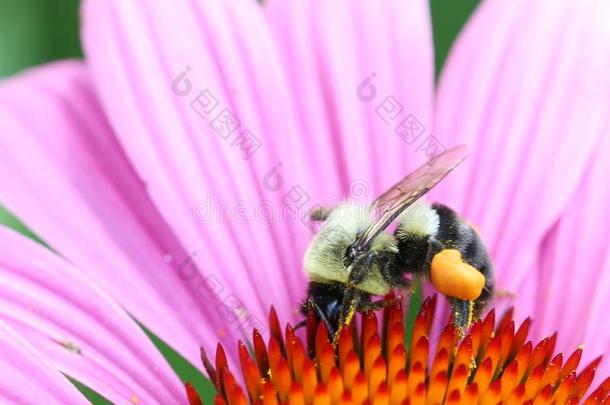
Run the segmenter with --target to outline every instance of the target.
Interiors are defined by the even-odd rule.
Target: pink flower
[[[219,339],[232,349],[245,330],[260,325],[272,303],[283,321],[297,321],[296,305],[304,296],[306,281],[300,263],[312,233],[301,219],[313,205],[336,202],[350,195],[368,201],[426,159],[433,148],[465,143],[473,150],[470,158],[431,193],[431,198],[450,205],[479,227],[494,257],[498,288],[511,294],[493,305],[514,305],[517,322],[532,315],[535,338],[559,331],[557,349],[564,351],[584,342],[587,361],[610,348],[608,317],[610,270],[610,194],[605,181],[610,169],[610,28],[610,5],[603,1],[485,1],[460,35],[434,92],[433,50],[426,2],[389,0],[377,3],[268,0],[263,6],[249,0],[149,1],[145,3],[87,0],[83,9],[85,62],[67,61],[32,70],[2,84],[0,91],[0,200],[49,246],[43,247],[10,230],[0,230],[0,353],[15,360],[4,365],[0,393],[7,400],[66,403],[80,400],[77,391],[59,375],[61,370],[116,402],[167,403],[184,401],[183,387],[133,319],[145,325],[197,365],[200,345],[211,351]],[[610,370],[607,362],[601,362],[602,376]]]

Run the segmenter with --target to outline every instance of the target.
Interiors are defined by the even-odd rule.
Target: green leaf
[[[481,0],[430,0],[430,10],[432,21],[434,41],[436,76],[438,80],[442,67],[443,67],[454,40],[480,1]]]
[[[419,279],[415,279],[415,288],[409,299],[407,311],[404,325],[405,337],[405,347],[407,351],[411,344],[412,337],[415,321],[421,306],[423,302],[423,297],[421,281]]]
[[[27,67],[38,65],[54,60],[82,56],[79,38],[79,0],[50,1],[38,0],[28,0],[14,1],[6,0],[0,2],[0,77],[10,76]]]
[[[41,244],[48,248],[50,247],[36,235],[18,219],[0,203],[0,224],[4,225],[20,233]]]
[[[191,383],[197,391],[202,399],[204,404],[213,404],[216,393],[215,388],[211,381],[202,374],[199,369],[194,366],[174,349],[145,326],[136,320],[138,324],[144,331],[164,357],[182,381]]]
[[[76,379],[68,375],[64,374],[67,378],[93,405],[112,405],[112,402],[96,391],[87,386]]]

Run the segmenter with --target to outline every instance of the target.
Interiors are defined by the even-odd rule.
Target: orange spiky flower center
[[[267,345],[258,331],[253,331],[253,357],[242,342],[237,343],[244,386],[242,388],[229,368],[224,349],[218,345],[214,367],[203,351],[202,356],[205,367],[217,390],[215,405],[243,405],[250,404],[273,405],[335,405],[500,404],[579,404],[595,404],[610,401],[610,377],[606,380],[584,400],[601,358],[596,359],[577,373],[583,348],[577,348],[566,360],[561,353],[553,356],[556,334],[535,344],[527,340],[531,322],[528,317],[516,330],[510,309],[496,325],[494,309],[483,319],[475,322],[463,339],[450,321],[432,345],[430,336],[436,304],[435,297],[424,302],[415,321],[410,341],[406,344],[403,312],[400,301],[394,300],[381,314],[371,313],[362,315],[361,326],[357,327],[352,323],[341,330],[335,346],[331,341],[326,326],[311,314],[307,319],[304,337],[300,338],[289,324],[283,333],[273,307],[270,312],[270,335]],[[199,403],[195,391],[186,387],[191,404]]]

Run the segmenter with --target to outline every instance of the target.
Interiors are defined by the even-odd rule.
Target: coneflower
[[[238,347],[241,368],[237,376],[229,368],[223,346],[218,344],[214,363],[202,352],[202,360],[210,378],[217,388],[216,405],[242,405],[251,404],[274,405],[350,405],[499,404],[579,404],[601,404],[610,398],[610,377],[606,380],[584,400],[602,356],[578,370],[582,352],[581,346],[566,355],[555,352],[556,334],[537,342],[527,339],[531,323],[529,317],[518,326],[512,318],[512,310],[507,311],[497,323],[494,309],[474,324],[462,339],[451,321],[436,339],[431,334],[436,305],[435,297],[424,302],[415,320],[412,332],[405,340],[405,327],[401,301],[393,299],[380,317],[377,313],[363,314],[359,329],[352,323],[340,331],[338,341],[333,345],[326,326],[311,313],[307,319],[305,335],[302,339],[288,323],[283,333],[276,313],[272,308],[269,315],[270,335],[267,344],[257,330],[253,330],[252,339],[253,357],[246,345],[240,341]],[[187,386],[191,405],[202,404],[192,388]],[[240,380],[244,381],[245,387],[238,385]]]
[[[428,199],[446,204],[477,226],[494,262],[497,290],[510,293],[490,304],[498,310],[513,305],[516,320],[532,315],[532,340],[558,331],[556,348],[567,354],[582,342],[588,350],[582,356],[609,351],[610,263],[610,193],[607,186],[610,169],[610,2],[606,0],[484,0],[458,37],[436,85],[429,1],[423,0],[146,0],[83,0],[81,14],[84,61],[63,61],[34,69],[0,83],[0,202],[45,243],[0,228],[0,358],[0,403],[87,404],[87,399],[65,378],[66,374],[115,403],[172,404],[185,402],[183,382],[141,328],[141,324],[193,364],[200,362],[200,345],[210,353],[221,339],[233,373],[241,357],[247,370],[242,398],[262,401],[258,393],[277,391],[277,402],[300,396],[298,377],[316,375],[314,394],[342,386],[354,399],[369,398],[369,387],[396,395],[396,382],[407,385],[407,397],[438,395],[447,401],[475,394],[472,381],[492,363],[489,383],[476,383],[478,397],[492,395],[515,372],[510,353],[493,361],[500,337],[510,336],[501,327],[486,345],[478,344],[474,362],[455,363],[460,347],[476,341],[457,339],[446,347],[446,370],[439,365],[435,332],[428,336],[428,352],[416,350],[422,336],[404,348],[404,378],[394,374],[398,353],[387,349],[393,331],[355,341],[353,355],[345,358],[321,337],[320,350],[304,341],[301,370],[287,344],[298,340],[290,334],[273,332],[279,351],[265,345],[269,366],[252,368],[235,345],[245,327],[264,319],[272,303],[283,322],[298,323],[296,307],[308,288],[302,260],[313,233],[302,221],[312,207],[354,198],[369,202],[441,148],[466,143],[473,153],[461,167],[431,192]],[[545,351],[543,362],[525,373],[529,382],[515,379],[514,395],[545,397],[550,389],[530,383],[554,368]],[[581,395],[587,373],[556,379],[552,395]],[[218,367],[220,400],[232,402],[229,373]],[[303,400],[311,397],[310,386],[301,385]],[[609,373],[609,362],[601,362],[600,373]],[[542,350],[532,342],[532,360]],[[439,298],[438,312],[448,311]],[[251,374],[262,378],[254,387]]]

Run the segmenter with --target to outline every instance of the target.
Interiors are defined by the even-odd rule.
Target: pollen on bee
[[[454,249],[443,249],[433,257],[430,266],[430,278],[432,283],[438,291],[448,296],[463,300],[472,301],[478,298],[481,294],[486,282],[485,277],[481,272],[469,264],[463,261],[461,251]]]

